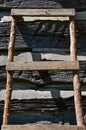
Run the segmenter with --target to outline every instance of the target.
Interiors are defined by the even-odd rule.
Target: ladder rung
[[[11,15],[14,16],[42,16],[40,17],[45,16],[56,16],[54,17],[59,16],[75,16],[75,9],[12,9],[11,11]]]
[[[7,63],[6,68],[6,70],[10,71],[23,70],[79,70],[79,62],[77,61],[35,61],[37,62],[34,61],[32,62],[11,62]]]
[[[54,124],[56,125],[51,124],[53,125],[45,125],[39,124],[41,125],[8,125],[2,126],[2,130],[46,130],[44,129],[49,130],[71,130],[69,129],[74,130],[85,130],[86,129],[85,126],[81,126],[67,125],[61,125],[63,126],[59,125]]]

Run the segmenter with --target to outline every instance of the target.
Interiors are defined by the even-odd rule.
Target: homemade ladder
[[[79,63],[77,60],[76,40],[75,35],[75,10],[73,9],[12,9],[11,12],[12,19],[11,23],[11,27],[10,40],[8,50],[8,62],[6,66],[7,74],[6,94],[6,96],[4,108],[3,121],[2,130],[19,130],[17,129],[24,130],[22,129],[27,130],[29,129],[34,130],[40,130],[38,129],[47,130],[69,130],[71,127],[71,130],[85,130],[83,114],[82,108],[81,97],[80,85],[80,81],[78,73],[79,69]],[[13,76],[13,72],[17,70],[60,70],[73,71],[73,78],[74,94],[75,110],[76,114],[77,126],[68,126],[48,125],[25,125],[21,126],[17,125],[8,125],[7,126],[8,122],[10,107],[10,103],[12,91]],[[14,48],[16,33],[16,26],[17,18],[23,17],[22,16],[26,17],[27,16],[33,19],[35,18],[49,20],[53,20],[53,18],[62,17],[64,17],[64,19],[68,17],[70,29],[70,55],[71,61],[36,61],[26,63],[20,62],[13,62],[14,58]],[[82,127],[79,127],[80,126]]]

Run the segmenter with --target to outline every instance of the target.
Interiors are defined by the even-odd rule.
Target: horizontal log
[[[69,39],[68,24],[65,22],[59,22],[61,21],[55,22],[49,22],[51,21],[45,22],[36,21],[31,23],[25,22],[19,22],[17,28],[16,41],[15,48],[23,50],[29,48],[61,48],[65,49],[69,48],[70,41]],[[77,22],[77,48],[82,50],[86,50],[86,22]],[[9,38],[10,30],[10,23],[6,22],[8,23],[3,22],[5,23],[0,23],[0,50],[9,48],[8,47]],[[83,47],[82,45],[83,42]]]
[[[0,130],[29,130],[27,129],[34,130],[46,130],[44,129],[49,130],[71,130],[69,129],[74,130],[85,130],[85,126],[75,126],[71,125],[73,126],[69,125],[64,126],[66,125],[64,125],[62,126],[54,124],[48,125],[41,125],[43,124],[35,125],[31,125],[27,124],[29,125],[10,125],[2,126],[2,129]]]
[[[65,85],[68,84],[66,85],[71,84],[72,84],[72,72],[64,71],[65,72],[61,71],[57,71],[53,70],[54,71],[15,71],[14,76],[14,80],[26,82],[27,81],[33,84],[42,86],[48,84],[58,84],[56,83]],[[84,83],[86,86],[86,71],[85,73],[86,67],[86,61],[81,61],[80,64],[80,69],[79,73],[80,77],[80,80],[84,86]],[[1,66],[0,69],[0,79],[1,81],[5,79],[6,79],[6,71],[5,66]]]
[[[49,48],[47,47],[54,48],[65,48],[65,49],[69,48],[69,44],[70,44],[69,40],[69,36],[64,36],[66,37],[62,36],[57,36],[59,37],[55,36],[30,36],[27,34],[25,35],[24,33],[23,37],[20,33],[20,35],[17,35],[15,47],[15,49],[20,50],[18,49],[23,50],[24,50],[28,48],[29,48],[29,50],[33,48]],[[85,42],[86,44],[86,38],[84,33],[83,35],[77,36],[77,41],[78,45],[77,43],[77,48],[81,50],[86,50],[86,46]],[[8,36],[4,36],[3,39],[1,37],[0,44],[0,50],[6,49],[8,48],[8,44],[9,38]],[[82,45],[83,42],[83,47]]]
[[[26,16],[22,16],[22,19],[21,17],[17,18],[18,23],[20,21],[34,21],[41,20],[46,21],[44,20],[58,21],[68,21],[69,19],[68,15],[67,17],[49,17],[51,16],[46,17],[42,16],[41,18],[41,16],[37,16],[31,17],[32,16],[26,17],[28,16],[24,17]],[[78,21],[84,21],[85,20],[86,22],[86,11],[82,12],[76,12],[75,20]],[[11,19],[10,15],[9,17],[9,21]]]
[[[11,100],[11,115],[10,119],[9,124],[22,124],[33,123],[37,124],[38,123],[43,124],[47,123],[45,124],[50,124],[55,123],[59,125],[76,125],[76,122],[74,110],[74,98],[72,97],[64,99],[61,98],[57,99],[52,98],[48,99],[40,99],[34,98],[36,99],[32,99],[26,100],[28,99],[23,98],[23,100],[19,100],[17,99]],[[4,101],[0,101],[0,120],[2,120],[3,113]],[[82,97],[83,105],[83,109],[84,115],[86,112],[86,96],[84,96]],[[65,93],[65,89],[64,92],[66,96],[67,94]],[[70,89],[67,89],[68,93],[69,92],[68,90]],[[3,123],[1,122],[0,122],[1,125]],[[27,93],[29,96],[28,92]],[[44,89],[46,89],[45,87]],[[25,88],[25,85],[24,86]],[[58,93],[57,94],[58,96]]]
[[[26,50],[22,51],[24,50],[15,51],[14,61],[17,62],[26,62],[37,61],[41,61],[45,60],[45,61],[49,60],[48,61],[50,60],[53,61],[51,60],[56,61],[63,61],[67,60],[65,61],[70,61],[70,59],[69,50],[67,49],[60,49],[44,48],[34,48],[33,47],[32,52],[26,52],[29,50],[24,51]],[[0,52],[0,66],[5,66],[7,62],[7,52],[8,51],[4,50]],[[85,61],[86,59],[86,52],[84,51],[80,51],[82,52],[78,52],[78,60],[81,61]]]
[[[56,16],[54,17],[59,16],[75,16],[75,9],[12,9],[11,11],[11,15],[14,16],[34,16],[32,17],[37,16],[48,16],[46,17],[51,16]]]
[[[13,62],[7,63],[6,68],[6,70],[10,71],[21,70],[69,70],[67,71],[72,70],[79,70],[79,62],[77,61],[40,61],[42,62],[36,61],[38,62],[34,61],[32,62]]]
[[[46,17],[42,16],[43,17],[37,16],[32,17],[28,16],[30,17],[24,17],[24,16],[21,18],[22,17],[18,18],[18,21],[31,21],[42,20],[46,20],[59,21],[68,21],[69,19],[69,17],[58,17],[60,16],[56,17],[48,17],[50,16]],[[75,15],[75,20],[77,21],[81,21],[86,20],[86,11],[82,11],[84,12],[76,12]],[[10,21],[10,16],[9,19]]]
[[[65,112],[71,115],[70,111],[73,112],[74,112],[74,96],[70,96],[69,98],[63,98],[65,97],[61,98],[62,97],[57,98],[51,97],[53,98],[41,98],[40,100],[40,96],[37,100],[37,98],[32,99],[32,96],[30,99],[22,97],[20,100],[18,97],[18,99],[14,97],[15,98],[11,100],[11,111],[13,115],[15,112],[16,116],[20,113],[20,114],[25,112],[29,114],[29,113],[34,112],[35,112],[35,115],[38,111],[39,113],[43,112],[42,114],[46,113],[46,115],[49,114],[53,114],[54,117],[54,115],[58,116],[56,117],[59,118],[58,115],[59,114],[64,114]],[[82,102],[84,113],[86,113],[86,95],[82,96]],[[0,108],[1,112],[0,113],[4,112],[3,111],[4,104],[4,100],[3,100],[1,101],[0,102]],[[66,95],[67,95],[65,91],[64,89],[65,96]],[[28,95],[29,95],[28,91],[27,94]],[[62,121],[64,120],[63,118]],[[69,119],[68,120],[70,123]],[[46,92],[45,90],[44,92]],[[28,114],[27,116],[29,116]],[[71,123],[73,123],[72,121]],[[67,91],[68,93],[68,90]],[[58,93],[57,94],[58,96]]]
[[[27,1],[23,0],[16,0],[18,1],[14,0],[12,1],[1,1],[0,5],[1,9],[3,7],[10,9],[8,8],[12,9],[10,8],[76,8],[78,10],[86,10],[86,1],[84,0],[75,0],[77,1],[72,0],[68,1],[68,0],[63,1],[65,0],[44,0],[46,1],[42,0],[38,1],[40,0],[31,0]]]
[[[69,17],[60,17],[62,16],[58,17],[48,17],[50,16],[46,17],[37,17],[39,16],[32,17],[28,16],[30,17],[25,16],[21,16],[23,17],[17,18],[18,23],[20,21],[26,21],[24,22],[29,21],[31,21],[44,20],[42,21],[46,20],[59,21],[68,21],[69,19]],[[86,20],[86,11],[81,11],[83,12],[76,12],[75,15],[75,20],[77,21],[81,21]],[[9,12],[3,12],[5,13],[1,12],[1,14],[0,18],[1,18],[0,22],[10,22],[11,21],[11,17]],[[3,16],[3,17],[2,18],[2,16]]]
[[[19,100],[28,99],[26,100],[30,99],[28,100],[33,99],[50,99],[54,98],[58,99],[61,98],[66,99],[72,97],[74,94],[73,87],[69,85],[63,85],[63,88],[62,85],[57,85],[59,84],[55,85],[47,85],[43,87],[40,85],[37,87],[34,86],[36,85],[32,85],[27,82],[25,83],[24,84],[22,80],[21,83],[14,83],[13,87],[14,85],[14,88],[12,94],[12,98],[10,99],[17,99]],[[4,84],[3,90],[1,87],[0,94],[0,101],[4,100],[5,94],[5,89],[4,91],[5,86]],[[84,86],[81,87],[82,91],[82,96],[86,96],[86,86],[82,87]],[[24,109],[23,107],[22,105],[22,109]],[[35,107],[37,107],[36,105]],[[34,109],[35,111],[35,108]]]
[[[42,16],[41,18],[41,16],[37,16],[31,17],[32,16],[26,17],[22,16],[22,18],[20,17],[16,20],[21,21],[31,21],[42,20],[46,20],[59,21],[68,21],[69,19],[68,15],[67,17],[65,17],[59,16],[61,17],[57,16],[59,17],[52,17],[54,16],[49,17],[51,16],[46,17]],[[75,12],[75,20],[78,21],[82,21],[86,20],[86,11],[82,11],[84,12]]]
[[[84,12],[76,12],[75,19],[78,20],[86,20],[86,11],[82,11]]]

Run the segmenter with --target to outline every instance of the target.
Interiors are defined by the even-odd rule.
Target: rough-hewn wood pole
[[[80,126],[85,125],[84,120],[82,107],[81,96],[81,89],[79,76],[79,72],[77,71],[73,71],[73,81],[74,91],[74,95],[75,109],[76,115],[77,125]],[[71,41],[70,49],[70,53],[71,59],[72,61],[76,61],[77,60],[77,56],[76,41],[75,26],[75,18],[74,17],[70,17],[70,43]]]
[[[7,125],[8,124],[9,112],[11,99],[12,89],[13,75],[13,71],[7,71],[7,77],[6,92],[5,103],[4,108],[3,121],[3,125]],[[15,41],[16,29],[16,21],[14,17],[12,17],[11,26],[10,38],[8,50],[8,62],[12,62],[13,60],[13,59],[14,53],[13,55],[14,51],[14,45]]]

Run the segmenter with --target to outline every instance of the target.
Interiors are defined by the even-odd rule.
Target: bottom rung
[[[44,125],[40,124],[38,125],[10,125],[2,126],[2,129],[0,130],[85,130],[85,126],[80,126],[66,125],[67,126],[64,125],[62,126],[54,124],[53,126],[53,124],[49,125]]]
[[[79,62],[77,61],[36,61],[38,62],[32,61],[34,62],[9,62],[6,66],[6,70],[10,71],[21,70],[79,70]]]

